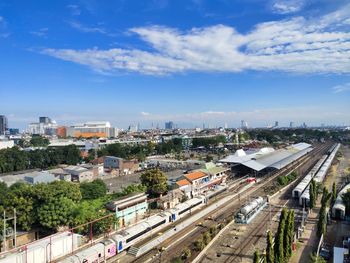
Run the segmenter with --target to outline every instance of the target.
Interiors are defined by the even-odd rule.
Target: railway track
[[[175,256],[181,255],[183,248],[188,246],[212,226],[227,221],[241,206],[241,200],[251,195],[265,195],[264,188],[280,175],[287,174],[295,170],[300,174],[304,174],[309,169],[316,163],[318,158],[327,151],[331,144],[326,144],[315,148],[312,152],[289,165],[281,170],[269,175],[266,180],[262,181],[246,191],[245,193],[242,193],[238,199],[231,202],[214,210],[205,217],[214,219],[212,220],[206,220],[202,226],[198,226],[199,222],[203,221],[203,218],[195,222],[185,230],[181,231],[161,244],[167,249],[163,252],[162,262],[166,262]],[[139,257],[132,261],[136,263],[146,262],[151,257],[158,253],[158,250],[152,250]],[[220,198],[230,195],[238,190],[240,186],[238,186],[221,195]],[[238,249],[243,251],[246,244],[250,244],[252,240],[244,241],[243,239],[242,246]],[[265,225],[265,217],[261,224]],[[258,226],[254,231],[260,231]],[[249,238],[251,239],[255,238],[250,235]],[[195,230],[190,231],[188,230],[191,228]],[[179,240],[185,236],[185,238],[179,241]],[[172,245],[176,243],[176,247]]]
[[[291,191],[288,191],[282,198],[278,199],[278,203],[274,206],[279,207],[273,211],[270,209],[271,213],[265,213],[262,218],[259,218],[259,221],[255,228],[246,235],[245,239],[240,242],[240,246],[235,250],[233,255],[230,256],[222,262],[228,263],[241,262],[242,255],[246,255],[251,245],[255,246],[262,236],[264,236],[266,232],[266,222],[271,218],[278,214],[281,210],[290,200],[289,198],[286,198],[286,196],[290,195]],[[317,152],[322,154],[330,148],[324,147]],[[293,184],[296,185],[302,178],[302,177]]]
[[[247,249],[252,246],[251,245],[255,246],[261,238],[266,232],[266,223],[270,218],[271,217],[272,218],[279,213],[281,209],[275,209],[273,212],[271,209],[271,214],[269,213],[265,213],[264,216],[259,218],[259,222],[255,227],[249,234],[240,244],[241,244],[239,248],[235,250],[234,255],[230,256],[222,262],[228,263],[239,262],[241,262],[242,255],[246,255]],[[287,203],[283,200],[279,200],[277,207],[282,206],[283,206]]]

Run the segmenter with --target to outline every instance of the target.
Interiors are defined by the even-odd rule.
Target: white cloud
[[[141,112],[141,115],[144,116],[149,116],[151,114],[147,112]]]
[[[350,91],[350,82],[348,83],[346,83],[342,85],[338,85],[332,88],[332,89],[334,93],[338,93],[348,91]]]
[[[350,18],[350,4],[341,9],[317,19],[306,19],[302,17],[296,17],[286,20],[268,22],[257,24],[250,32],[243,34],[237,32],[235,28],[223,25],[218,25],[200,28],[193,28],[189,31],[183,32],[172,28],[157,26],[131,28],[129,31],[137,35],[150,47],[151,51],[136,49],[123,49],[117,48],[102,50],[97,48],[84,50],[64,49],[44,49],[42,53],[61,59],[85,65],[99,72],[110,73],[123,71],[154,75],[160,75],[192,71],[203,72],[239,72],[248,70],[263,71],[280,71],[292,73],[327,73],[346,74],[350,73],[350,37],[349,26],[344,26],[343,22]],[[72,26],[84,32],[106,32],[96,28],[86,28],[74,22]]]
[[[81,13],[81,11],[78,5],[75,5],[72,4],[65,6],[70,10],[71,14],[75,16],[79,16]]]
[[[96,33],[107,34],[106,30],[104,28],[98,27],[92,27],[86,26],[78,22],[74,21],[69,21],[68,24],[73,28],[78,30],[82,32],[89,33]]]
[[[300,11],[304,5],[304,0],[276,0],[272,2],[272,10],[276,13],[281,14],[285,14],[294,13]]]
[[[47,35],[48,29],[49,28],[42,28],[36,31],[31,31],[30,34],[40,37],[43,37]]]

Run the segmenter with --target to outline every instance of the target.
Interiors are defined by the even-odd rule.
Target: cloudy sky
[[[38,117],[48,115],[61,124],[72,124],[83,121],[106,120],[121,128],[140,123],[141,127],[163,126],[165,121],[171,120],[184,127],[200,126],[204,123],[213,127],[226,125],[236,127],[242,118],[252,126],[265,126],[278,120],[282,126],[292,121],[297,124],[305,122],[311,125],[328,124],[350,124],[350,4],[345,0],[172,0],[152,0],[146,1],[132,0],[28,1],[4,0],[0,5],[0,113],[8,116],[10,126],[23,128],[30,122],[36,121]]]

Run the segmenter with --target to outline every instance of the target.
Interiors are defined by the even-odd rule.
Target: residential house
[[[187,179],[191,184],[191,193],[193,197],[198,195],[205,191],[208,188],[206,187],[209,183],[209,179],[210,180],[209,174],[199,170],[195,170],[197,171],[194,171],[184,175],[185,179]]]
[[[63,170],[65,169],[59,168],[55,168],[57,169],[52,169],[47,171],[54,175],[57,179],[64,181],[66,181],[70,182],[72,177],[71,178],[71,174],[65,171]]]
[[[135,172],[139,169],[139,164],[137,160],[125,160],[121,158],[112,156],[106,156],[104,159],[104,168],[106,172],[112,173],[114,172],[116,176],[131,174]]]
[[[147,194],[143,193],[134,193],[129,195],[110,202],[106,205],[107,209],[115,212],[119,223],[119,227],[124,227],[135,223],[144,218],[145,215],[148,208]]]
[[[166,195],[162,196],[157,199],[157,207],[164,210],[173,208],[178,204],[180,203],[183,198],[184,194],[184,193],[182,190],[178,189],[173,189],[175,190],[168,191],[168,193]]]
[[[202,169],[195,170],[183,175],[181,179],[176,182],[176,187],[185,193],[190,198],[198,195],[204,193],[210,189],[215,187],[215,186],[226,182],[228,168],[216,166],[214,163],[206,163]]]

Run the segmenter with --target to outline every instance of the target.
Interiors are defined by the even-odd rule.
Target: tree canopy
[[[162,172],[158,169],[155,169],[144,172],[140,177],[142,184],[146,186],[147,188],[148,193],[152,195],[158,195],[166,192],[167,190],[167,178],[163,172]]]
[[[83,199],[95,199],[100,198],[105,196],[107,192],[107,187],[105,183],[100,179],[97,179],[91,182],[85,182],[80,184],[80,189],[82,196]]]
[[[10,172],[36,168],[43,169],[61,164],[75,165],[81,161],[80,152],[78,148],[74,145],[68,145],[68,146],[53,148],[49,148],[40,150],[26,151],[21,150],[17,147],[5,149],[0,150],[0,173],[6,173]]]
[[[33,136],[30,140],[30,146],[37,147],[45,147],[49,145],[50,143],[49,139],[45,138],[41,136]]]

